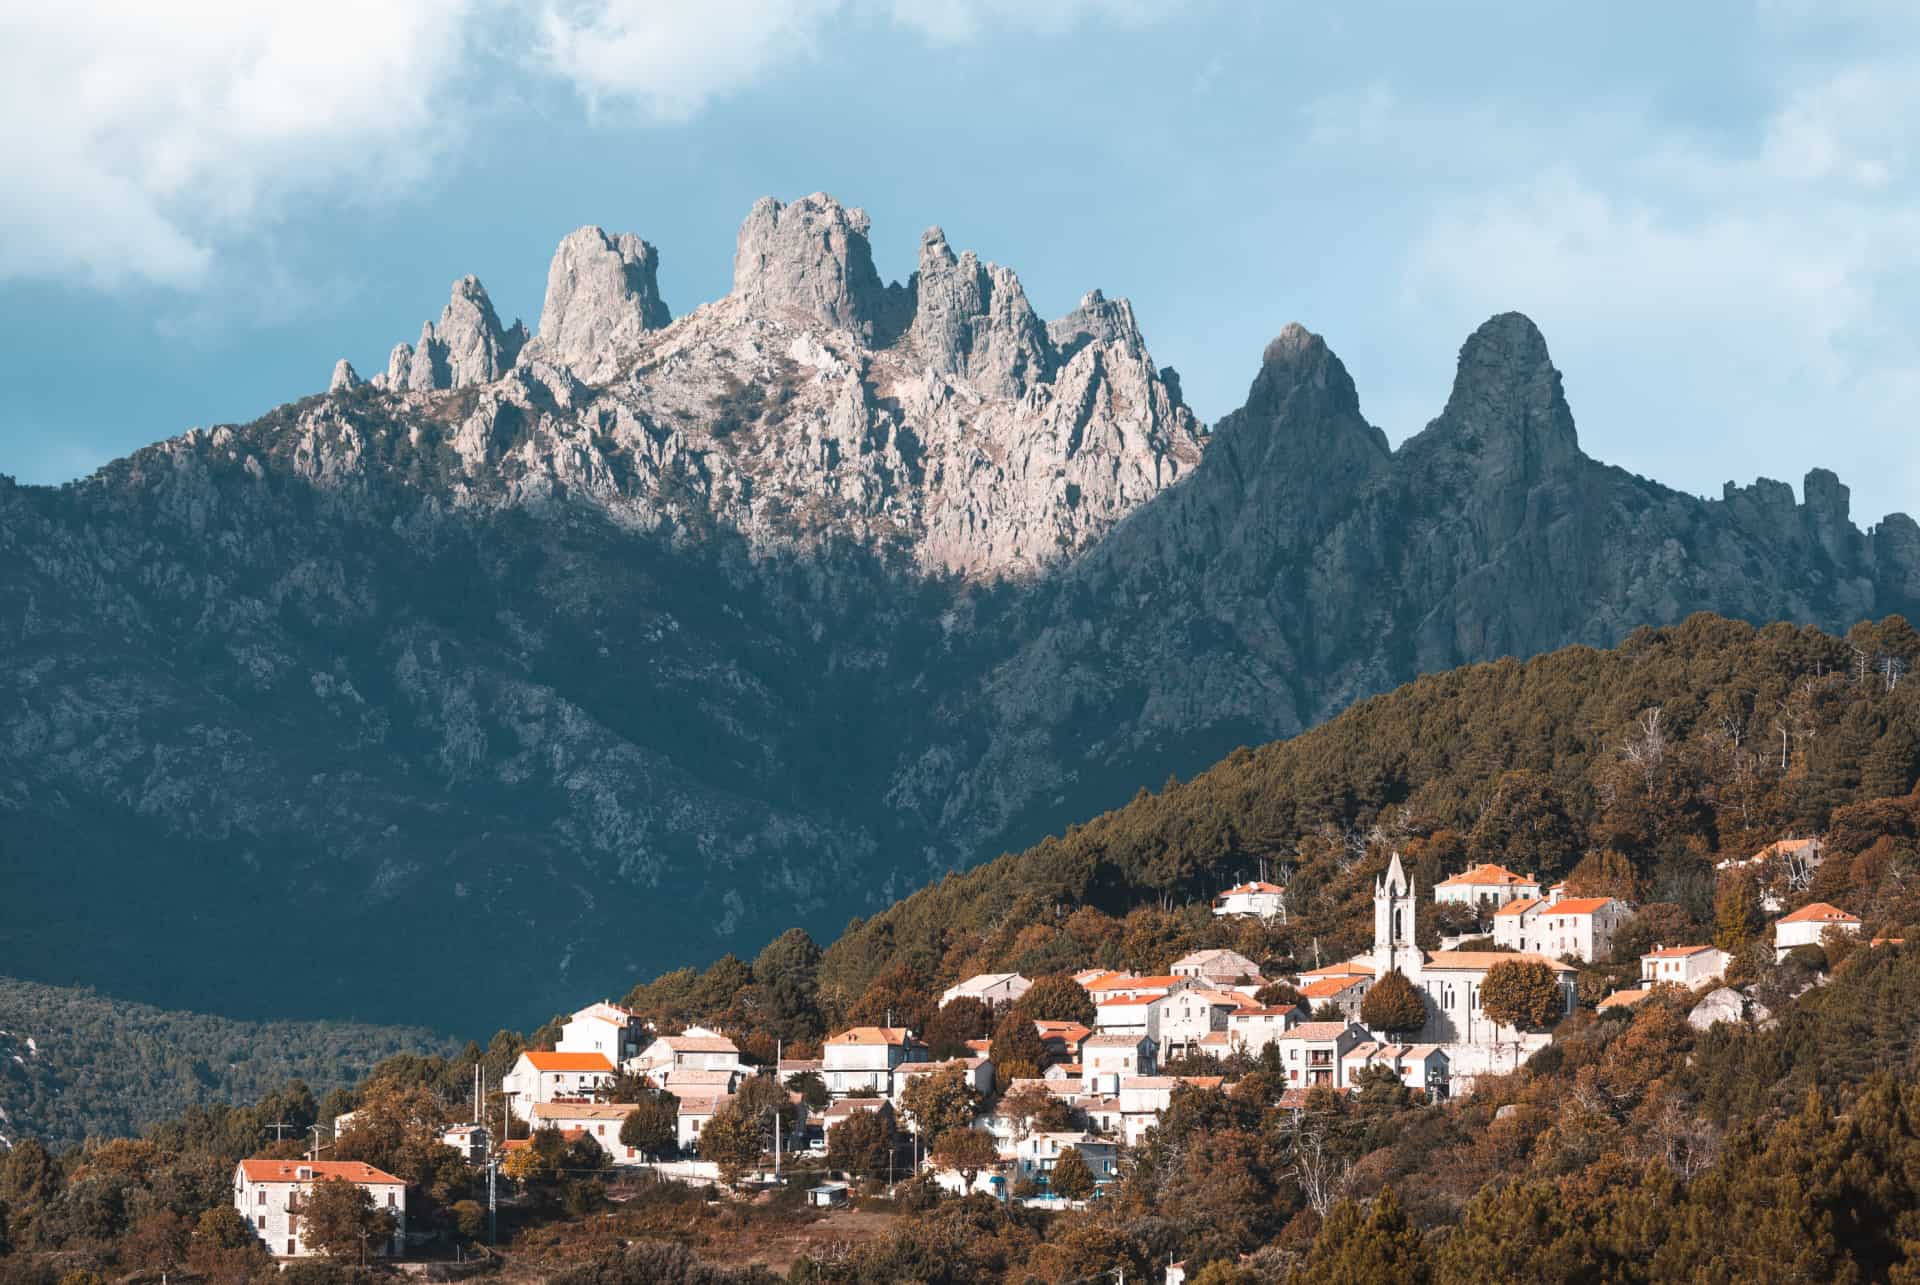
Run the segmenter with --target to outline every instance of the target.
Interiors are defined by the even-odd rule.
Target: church
[[[1554,970],[1569,1014],[1575,1005],[1575,968],[1539,955],[1499,951],[1424,951],[1415,942],[1416,904],[1414,885],[1405,873],[1396,851],[1374,890],[1375,925],[1372,958],[1356,960],[1371,965],[1375,981],[1396,968],[1425,996],[1428,1020],[1414,1041],[1443,1045],[1457,1072],[1491,1068],[1487,1057],[1473,1055],[1469,1050],[1526,1049],[1549,1042],[1550,1036],[1520,1032],[1493,1022],[1482,1011],[1478,995],[1487,970],[1499,962],[1520,959],[1538,960]]]

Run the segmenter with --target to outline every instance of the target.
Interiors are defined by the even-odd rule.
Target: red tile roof
[[[1780,922],[1785,923],[1805,923],[1810,922],[1833,923],[1860,923],[1859,919],[1850,913],[1824,902],[1814,902],[1784,917]]]
[[[1442,881],[1440,886],[1458,886],[1462,885],[1487,886],[1537,885],[1537,880],[1519,875],[1503,867],[1489,863],[1484,863]]]
[[[604,1055],[596,1053],[562,1052],[539,1050],[528,1050],[521,1055],[539,1072],[600,1072],[611,1074],[615,1068]]]
[[[1523,915],[1532,910],[1546,905],[1545,899],[1538,897],[1522,897],[1508,902],[1500,907],[1494,912],[1496,917],[1507,917]]]
[[[1686,946],[1664,947],[1647,953],[1643,958],[1685,958],[1715,949],[1709,945],[1690,945]]]
[[[359,1184],[385,1184],[404,1185],[404,1180],[361,1162],[260,1159],[247,1159],[240,1162],[243,1173],[250,1183],[291,1183],[333,1178],[342,1179]],[[312,1177],[300,1177],[302,1171],[309,1173]]]
[[[826,1043],[833,1045],[903,1045],[914,1040],[910,1029],[870,1026],[858,1026],[831,1037]]]
[[[1589,915],[1609,904],[1613,899],[1606,897],[1590,897],[1564,900],[1547,906],[1543,909],[1542,914]]]
[[[1234,887],[1216,896],[1216,900],[1235,895],[1250,894],[1283,894],[1285,889],[1272,883],[1260,881],[1251,881]]]

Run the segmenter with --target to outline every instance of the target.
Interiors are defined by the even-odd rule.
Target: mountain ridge
[[[927,236],[907,285],[879,282],[862,213],[819,196],[755,204],[736,241],[735,292],[672,318],[656,287],[657,251],[636,236],[582,229],[561,242],[536,334],[504,328],[472,278],[386,372],[235,425],[170,438],[60,490],[0,485],[0,697],[18,712],[1,747],[14,846],[0,861],[33,913],[0,947],[0,969],[24,973],[83,912],[79,884],[105,878],[207,930],[296,946],[248,981],[172,943],[132,907],[109,910],[114,948],[55,977],[170,1004],[222,987],[235,1015],[274,1010],[292,985],[324,1010],[408,1017],[349,957],[379,944],[413,967],[485,939],[484,969],[508,1008],[445,988],[447,1024],[547,1014],[559,998],[804,923],[821,931],[935,876],[1115,805],[1139,787],[1315,724],[1357,698],[1466,661],[1616,638],[1702,610],[1826,625],[1913,610],[1920,584],[1920,527],[1898,513],[1860,532],[1837,477],[1810,472],[1805,503],[1770,481],[1698,501],[1585,456],[1543,337],[1518,313],[1495,317],[1468,339],[1445,409],[1397,450],[1365,419],[1350,375],[1321,338],[1292,325],[1266,347],[1246,404],[1207,432],[1148,353],[1129,305],[1092,291],[1065,317],[1042,323],[1011,273]],[[422,928],[420,906],[446,906],[456,923]]]

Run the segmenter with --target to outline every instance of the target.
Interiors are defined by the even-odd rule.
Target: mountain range
[[[1290,324],[1264,349],[1245,404],[1209,428],[1185,404],[1176,372],[1155,366],[1129,304],[1092,290],[1064,317],[1042,320],[1012,273],[927,233],[907,283],[882,282],[862,212],[818,196],[756,203],[739,231],[731,293],[674,320],[657,287],[658,250],[635,236],[582,228],[559,245],[536,329],[504,324],[474,277],[370,380],[340,362],[327,390],[248,423],[186,432],[61,488],[0,486],[0,887],[0,973],[232,1016],[359,1018],[479,1033],[731,948],[747,954],[795,923],[827,936],[928,881],[1252,744],[1290,735],[1423,672],[1580,642],[1601,645],[1701,610],[1839,629],[1920,601],[1920,526],[1901,513],[1859,530],[1839,479],[1816,468],[1802,491],[1766,479],[1703,501],[1586,457],[1542,335],[1523,315],[1495,316],[1466,339],[1446,407],[1397,449],[1363,416],[1354,382],[1321,337]]]

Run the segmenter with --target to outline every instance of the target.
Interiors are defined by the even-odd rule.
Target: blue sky
[[[926,225],[1017,270],[1040,311],[1057,316],[1093,285],[1132,298],[1156,358],[1181,370],[1189,400],[1211,421],[1240,404],[1264,342],[1292,319],[1323,333],[1355,374],[1366,414],[1399,442],[1440,410],[1460,340],[1494,311],[1525,310],[1546,332],[1589,453],[1692,492],[1829,465],[1853,488],[1856,521],[1920,505],[1920,182],[1920,5],[1864,3],[1339,5],[1151,0],[548,0],[422,0],[268,7],[238,0],[145,7],[77,1],[0,20],[0,395],[0,473],[55,483],[187,426],[243,419],[321,387],[338,355],[369,374],[443,306],[452,279],[476,272],[504,315],[537,319],[547,260],[561,235],[586,222],[638,233],[661,248],[663,292],[677,315],[727,290],[734,231],[754,197],[826,191],[870,211],[881,274],[904,280]]]

